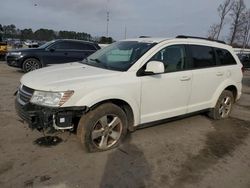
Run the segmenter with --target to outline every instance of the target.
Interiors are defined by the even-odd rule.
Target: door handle
[[[222,72],[217,72],[216,75],[219,76],[223,76],[224,73]]]
[[[184,76],[179,79],[182,81],[187,81],[191,79],[191,77],[189,76]]]

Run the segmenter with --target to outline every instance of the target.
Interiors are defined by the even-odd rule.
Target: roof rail
[[[178,38],[184,38],[188,39],[186,38],[200,39],[205,40],[212,41],[224,44],[226,44],[224,41],[212,39],[200,37],[190,36],[183,35],[179,35],[175,37]]]

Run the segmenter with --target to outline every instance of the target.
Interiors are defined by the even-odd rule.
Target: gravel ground
[[[0,96],[0,188],[6,188],[39,187],[58,188],[84,187],[89,188],[140,187],[168,187],[172,188],[191,187],[219,188],[223,187],[232,188],[250,188],[250,71],[245,73],[243,83],[243,96],[235,105],[230,119],[219,121],[213,121],[202,114],[140,130],[128,135],[123,145],[117,149],[100,153],[86,153],[81,147],[75,135],[65,132],[57,135],[64,140],[56,146],[50,147],[41,147],[33,143],[36,139],[42,136],[39,132],[29,130],[26,124],[22,123],[15,113],[14,106],[14,93],[19,83],[19,80],[23,73],[13,68],[8,67],[4,62],[0,62],[0,85],[1,91]]]

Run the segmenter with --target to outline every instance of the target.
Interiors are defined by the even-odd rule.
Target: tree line
[[[66,31],[55,31],[51,29],[46,29],[42,28],[35,31],[34,31],[30,28],[21,29],[17,28],[14,24],[6,25],[1,25],[0,23],[0,31],[5,39],[9,38],[13,39],[14,38],[22,40],[30,40],[45,41],[49,41],[55,39],[73,39],[89,41],[94,41],[102,43],[112,43],[114,40],[110,37],[107,38],[103,36],[101,37],[93,37],[89,34],[84,32]]]
[[[219,6],[217,10],[219,18],[217,23],[214,24],[210,26],[210,28],[208,32],[208,38],[218,40],[218,39],[222,39],[224,40],[231,45],[235,47],[244,47],[242,48],[250,47],[250,9],[247,8],[245,4],[244,0],[224,0]],[[223,28],[227,28],[227,30],[223,32]],[[221,36],[222,34],[226,33],[226,36]]]

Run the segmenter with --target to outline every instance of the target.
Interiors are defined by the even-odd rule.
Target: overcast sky
[[[223,0],[152,0],[150,1],[142,0],[59,0],[0,0],[0,23],[5,25],[8,24],[14,24],[19,28],[31,28],[35,30],[41,28],[45,28],[57,30],[72,30],[82,32],[86,32],[94,36],[99,36],[106,35],[106,16],[107,6],[110,12],[109,35],[117,40],[125,38],[125,25],[127,29],[127,38],[136,37],[143,35],[159,37],[169,37],[181,34],[200,36],[206,36],[210,25],[218,21],[217,8]],[[250,8],[250,0],[245,0],[247,7]]]

